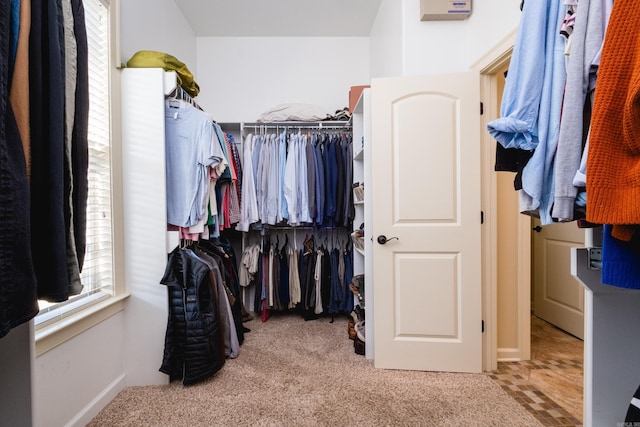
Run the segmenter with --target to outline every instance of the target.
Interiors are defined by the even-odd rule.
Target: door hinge
[[[480,214],[481,218],[481,224],[484,224],[484,213],[485,212],[481,211],[481,216]]]
[[[483,334],[485,331],[485,324],[484,320],[482,320],[481,331]]]
[[[483,102],[480,102],[480,115],[483,115],[484,113],[484,109]]]

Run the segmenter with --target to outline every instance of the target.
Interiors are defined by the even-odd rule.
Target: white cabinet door
[[[582,339],[584,338],[584,289],[577,279],[571,275],[571,247],[584,247],[584,229],[578,228],[575,222],[546,225],[533,235],[533,245],[532,276],[534,300],[533,307],[536,316]],[[539,226],[539,220],[535,220],[533,226]]]
[[[479,77],[469,72],[443,75],[374,79],[371,85],[372,117],[372,210],[374,322],[375,366],[381,368],[466,372],[482,372],[481,294],[480,127]],[[386,236],[389,241],[384,244],[378,243],[379,236]]]

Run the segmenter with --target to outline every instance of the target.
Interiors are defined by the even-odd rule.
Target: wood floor
[[[531,360],[519,362],[498,362],[498,370],[488,373],[506,392],[519,402],[546,426],[582,426],[583,410],[583,341],[532,315],[531,322]]]

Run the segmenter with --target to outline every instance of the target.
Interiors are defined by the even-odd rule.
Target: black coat
[[[9,99],[9,47],[10,23],[9,2],[3,2],[0,6],[0,338],[6,335],[12,328],[28,321],[38,313],[38,307],[36,293],[36,281],[31,254],[31,234],[29,218],[30,207],[29,202],[29,189],[24,152],[18,129]]]
[[[169,311],[163,359],[160,371],[170,376],[170,381],[182,379],[184,386],[208,379],[223,367],[225,362],[224,343],[218,313],[217,299],[213,289],[211,269],[189,249],[176,249],[170,254],[165,274],[160,282],[168,287],[169,303]]]
[[[37,280],[38,298],[53,302],[67,301],[70,294],[70,284],[67,266],[67,226],[65,222],[64,183],[65,89],[64,38],[61,0],[31,0],[31,26],[29,54],[29,80],[31,147],[31,217],[32,257]],[[71,294],[77,294],[75,288]]]

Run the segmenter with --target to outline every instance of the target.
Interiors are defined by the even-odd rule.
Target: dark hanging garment
[[[298,251],[298,257],[299,261],[298,266],[298,273],[300,284],[300,293],[301,297],[300,308],[303,313],[307,308],[307,301],[306,297],[307,293],[307,273],[310,256],[305,256],[305,253],[303,249]]]
[[[285,308],[282,304],[280,297],[279,283],[281,279],[280,264],[278,252],[276,247],[271,247],[270,257],[271,261],[270,266],[270,272],[271,276],[272,284],[270,291],[272,293],[273,297],[271,308],[275,310],[281,311]]]
[[[266,253],[262,253],[261,257],[262,271],[260,289],[260,305],[261,321],[266,322],[270,315],[270,311],[267,304],[267,299],[266,297],[267,293],[269,268],[268,263],[268,256]]]
[[[342,226],[349,227],[352,222],[355,215],[355,210],[353,202],[353,192],[351,184],[353,181],[353,162],[352,141],[352,137],[345,137],[343,147],[344,151],[345,173],[345,211],[344,220]]]
[[[66,232],[64,210],[64,191],[65,79],[63,19],[61,0],[32,0],[32,22],[30,42],[30,80],[31,150],[31,221],[32,254],[38,285],[38,297],[53,302],[67,301],[70,293],[66,259]]]
[[[28,321],[38,313],[38,307],[36,295],[36,284],[31,255],[31,245],[29,215],[29,189],[24,152],[13,112],[9,102],[9,42],[10,28],[9,1],[0,2],[0,338],[6,335],[12,328]]]
[[[181,380],[185,386],[208,379],[221,369],[225,363],[224,342],[218,318],[218,310],[215,300],[209,267],[188,249],[175,249],[170,255],[164,275],[160,283],[167,286],[168,291],[169,311],[162,364],[159,370],[170,376],[170,381]]]
[[[325,220],[323,224],[326,226],[334,226],[334,218],[336,211],[336,195],[337,177],[338,173],[336,161],[336,138],[331,138],[331,141],[327,137],[327,142],[323,154],[323,159],[325,170]]]
[[[354,304],[354,296],[349,287],[351,283],[353,276],[353,256],[351,250],[344,250],[343,254],[345,267],[344,280],[343,285],[343,296],[342,300],[340,304],[340,312],[349,314],[353,310]]]
[[[316,298],[315,273],[317,258],[315,250],[311,250],[311,252],[304,255],[308,260],[305,277],[306,285],[306,292],[305,303],[307,309],[305,313],[305,320],[313,320],[318,318],[317,314],[315,313],[316,303]]]
[[[315,308],[316,300],[315,272],[316,268],[317,256],[315,248],[315,241],[312,236],[306,245],[306,249],[303,256],[309,259],[306,265],[305,278],[306,287],[305,302],[305,308],[307,308],[312,316]]]
[[[638,387],[632,397],[626,415],[625,419],[625,423],[619,423],[626,426],[627,425],[631,426],[636,425],[640,422],[640,407],[638,406],[640,401],[640,387]]]
[[[62,0],[64,44],[65,54],[65,115],[64,162],[64,212],[66,236],[66,258],[69,283],[69,295],[74,295],[80,293],[82,289],[74,232],[72,189],[73,174],[72,165],[72,143],[73,121],[75,110],[75,98],[77,70],[77,47],[74,30],[73,12],[70,0]]]
[[[72,152],[73,190],[72,196],[73,210],[73,221],[76,250],[80,272],[82,270],[86,249],[86,211],[88,195],[88,124],[89,102],[88,63],[88,44],[86,31],[84,10],[82,0],[71,0],[74,23],[74,29],[77,46],[77,69],[74,124],[72,136]]]
[[[208,240],[201,240],[197,243],[199,247],[213,256],[217,256],[221,258],[223,266],[223,274],[226,285],[234,297],[234,301],[230,301],[239,344],[242,344],[244,340],[244,327],[242,323],[242,300],[240,296],[240,291],[239,278],[235,253],[230,243],[225,239],[220,239],[215,243]]]
[[[326,301],[328,302],[328,312],[332,314],[338,313],[341,300],[343,296],[342,285],[339,279],[338,268],[340,252],[337,248],[333,248],[330,253],[325,251],[325,257],[329,258],[330,260],[329,266],[331,274],[329,287],[322,287],[323,301],[323,305],[325,301],[325,296],[327,297]]]
[[[289,281],[289,270],[287,248],[287,243],[278,251],[278,259],[280,270],[280,275],[278,284],[280,300],[282,304],[284,309],[288,308],[290,300]]]
[[[224,264],[229,273],[229,279],[227,283],[235,298],[234,304],[232,304],[232,310],[234,321],[236,327],[237,337],[240,345],[244,342],[244,331],[245,329],[242,323],[242,309],[243,303],[240,295],[239,274],[238,276],[237,262],[234,251],[230,244],[224,247],[228,258],[223,257]]]
[[[336,137],[335,149],[337,177],[336,180],[336,193],[335,198],[336,202],[335,206],[334,223],[339,226],[343,224],[345,209],[345,202],[344,198],[345,190],[345,176],[344,153],[342,144],[344,141],[341,137]]]
[[[314,277],[316,262],[316,254],[314,248],[313,240],[307,239],[305,242],[305,249],[301,250],[299,255],[300,267],[301,302],[300,307],[302,314],[305,320],[314,320],[318,317],[315,313],[315,307],[316,293]]]
[[[315,220],[316,225],[320,226],[324,223],[325,200],[325,173],[322,148],[323,147],[321,135],[319,137],[314,149],[317,176],[316,183],[316,208],[317,208]]]
[[[254,296],[253,311],[256,313],[261,313],[262,307],[263,283],[263,276],[264,272],[263,263],[263,254],[261,251],[258,256],[258,268],[253,280],[251,283],[253,284],[255,290],[254,292]]]
[[[522,190],[522,176],[523,170],[532,156],[533,154],[533,150],[526,150],[515,148],[505,149],[500,143],[496,143],[496,157],[494,171],[501,171],[516,172],[514,179],[514,190]]]
[[[313,141],[317,138],[317,134],[307,138],[307,142],[304,146],[307,171],[307,179],[308,201],[309,211],[312,224],[315,220],[317,213],[316,186],[315,180],[317,175],[315,167],[314,150]]]
[[[14,68],[16,63],[16,59],[18,48],[18,41],[20,29],[20,0],[9,0],[10,3],[9,22],[8,30],[10,34],[9,41],[9,53],[8,74],[7,81],[11,81]]]
[[[321,289],[323,305],[323,310],[326,314],[328,312],[332,314],[334,313],[335,304],[331,304],[331,299],[333,295],[333,289],[338,283],[338,267],[337,250],[333,249],[330,253],[327,248],[323,248],[322,266],[321,275]]]

